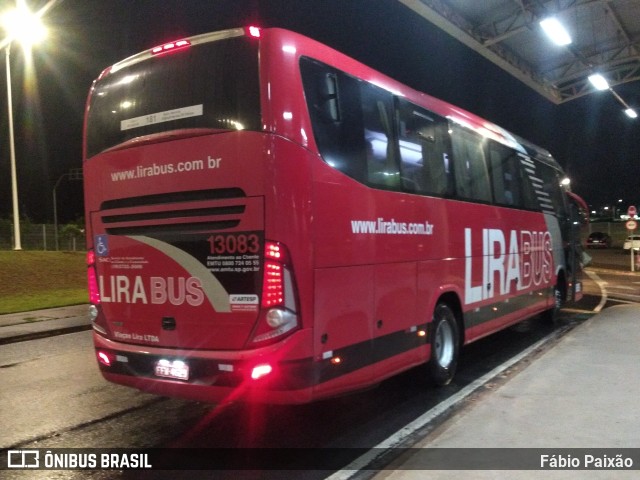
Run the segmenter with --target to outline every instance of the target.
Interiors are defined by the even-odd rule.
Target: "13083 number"
[[[231,234],[225,235],[219,234],[217,235],[212,235],[207,239],[210,245],[211,254],[223,255],[248,254],[257,254],[260,250],[260,240],[257,234]]]

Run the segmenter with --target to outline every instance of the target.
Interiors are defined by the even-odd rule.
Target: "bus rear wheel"
[[[451,308],[445,303],[440,303],[435,307],[432,324],[430,344],[431,346],[431,354],[429,362],[427,365],[429,378],[432,383],[439,386],[447,385],[454,377],[459,356],[460,342],[459,330],[455,315]]]
[[[563,282],[559,281],[558,285],[555,285],[553,290],[554,304],[553,308],[543,312],[542,317],[543,321],[548,324],[553,325],[558,324],[560,311],[563,305],[566,298],[566,287]]]

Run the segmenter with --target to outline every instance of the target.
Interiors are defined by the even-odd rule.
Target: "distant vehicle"
[[[640,251],[640,235],[636,234],[637,235],[632,235],[628,236],[624,243],[623,248],[625,250],[629,250],[632,248],[636,251]]]
[[[612,238],[608,234],[601,232],[593,232],[588,236],[587,241],[587,248],[610,248],[612,244]]]

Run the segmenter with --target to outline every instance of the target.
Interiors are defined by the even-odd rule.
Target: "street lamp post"
[[[12,199],[14,234],[14,250],[21,250],[20,222],[19,215],[16,162],[14,137],[12,105],[11,79],[10,66],[10,52],[11,42],[5,48],[7,87],[7,98],[8,108],[9,130],[10,157],[11,177]]]
[[[25,4],[19,3],[17,8],[7,13],[3,18],[3,26],[8,35],[2,43],[5,49],[7,87],[7,95],[9,130],[10,158],[12,195],[12,206],[14,230],[14,250],[22,250],[21,243],[16,163],[12,101],[10,59],[10,49],[14,40],[20,40],[26,47],[42,39],[46,33],[40,17],[49,6],[41,10],[40,14],[34,14],[27,9]]]

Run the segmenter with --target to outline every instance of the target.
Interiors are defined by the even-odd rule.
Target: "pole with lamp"
[[[2,23],[7,36],[0,46],[5,48],[7,87],[7,96],[9,131],[12,199],[12,208],[14,232],[14,250],[22,250],[21,243],[16,162],[13,117],[10,63],[10,49],[14,40],[18,40],[26,49],[43,38],[46,34],[45,29],[40,19],[40,15],[31,13],[24,3],[20,2],[16,9],[10,11],[3,16]]]

